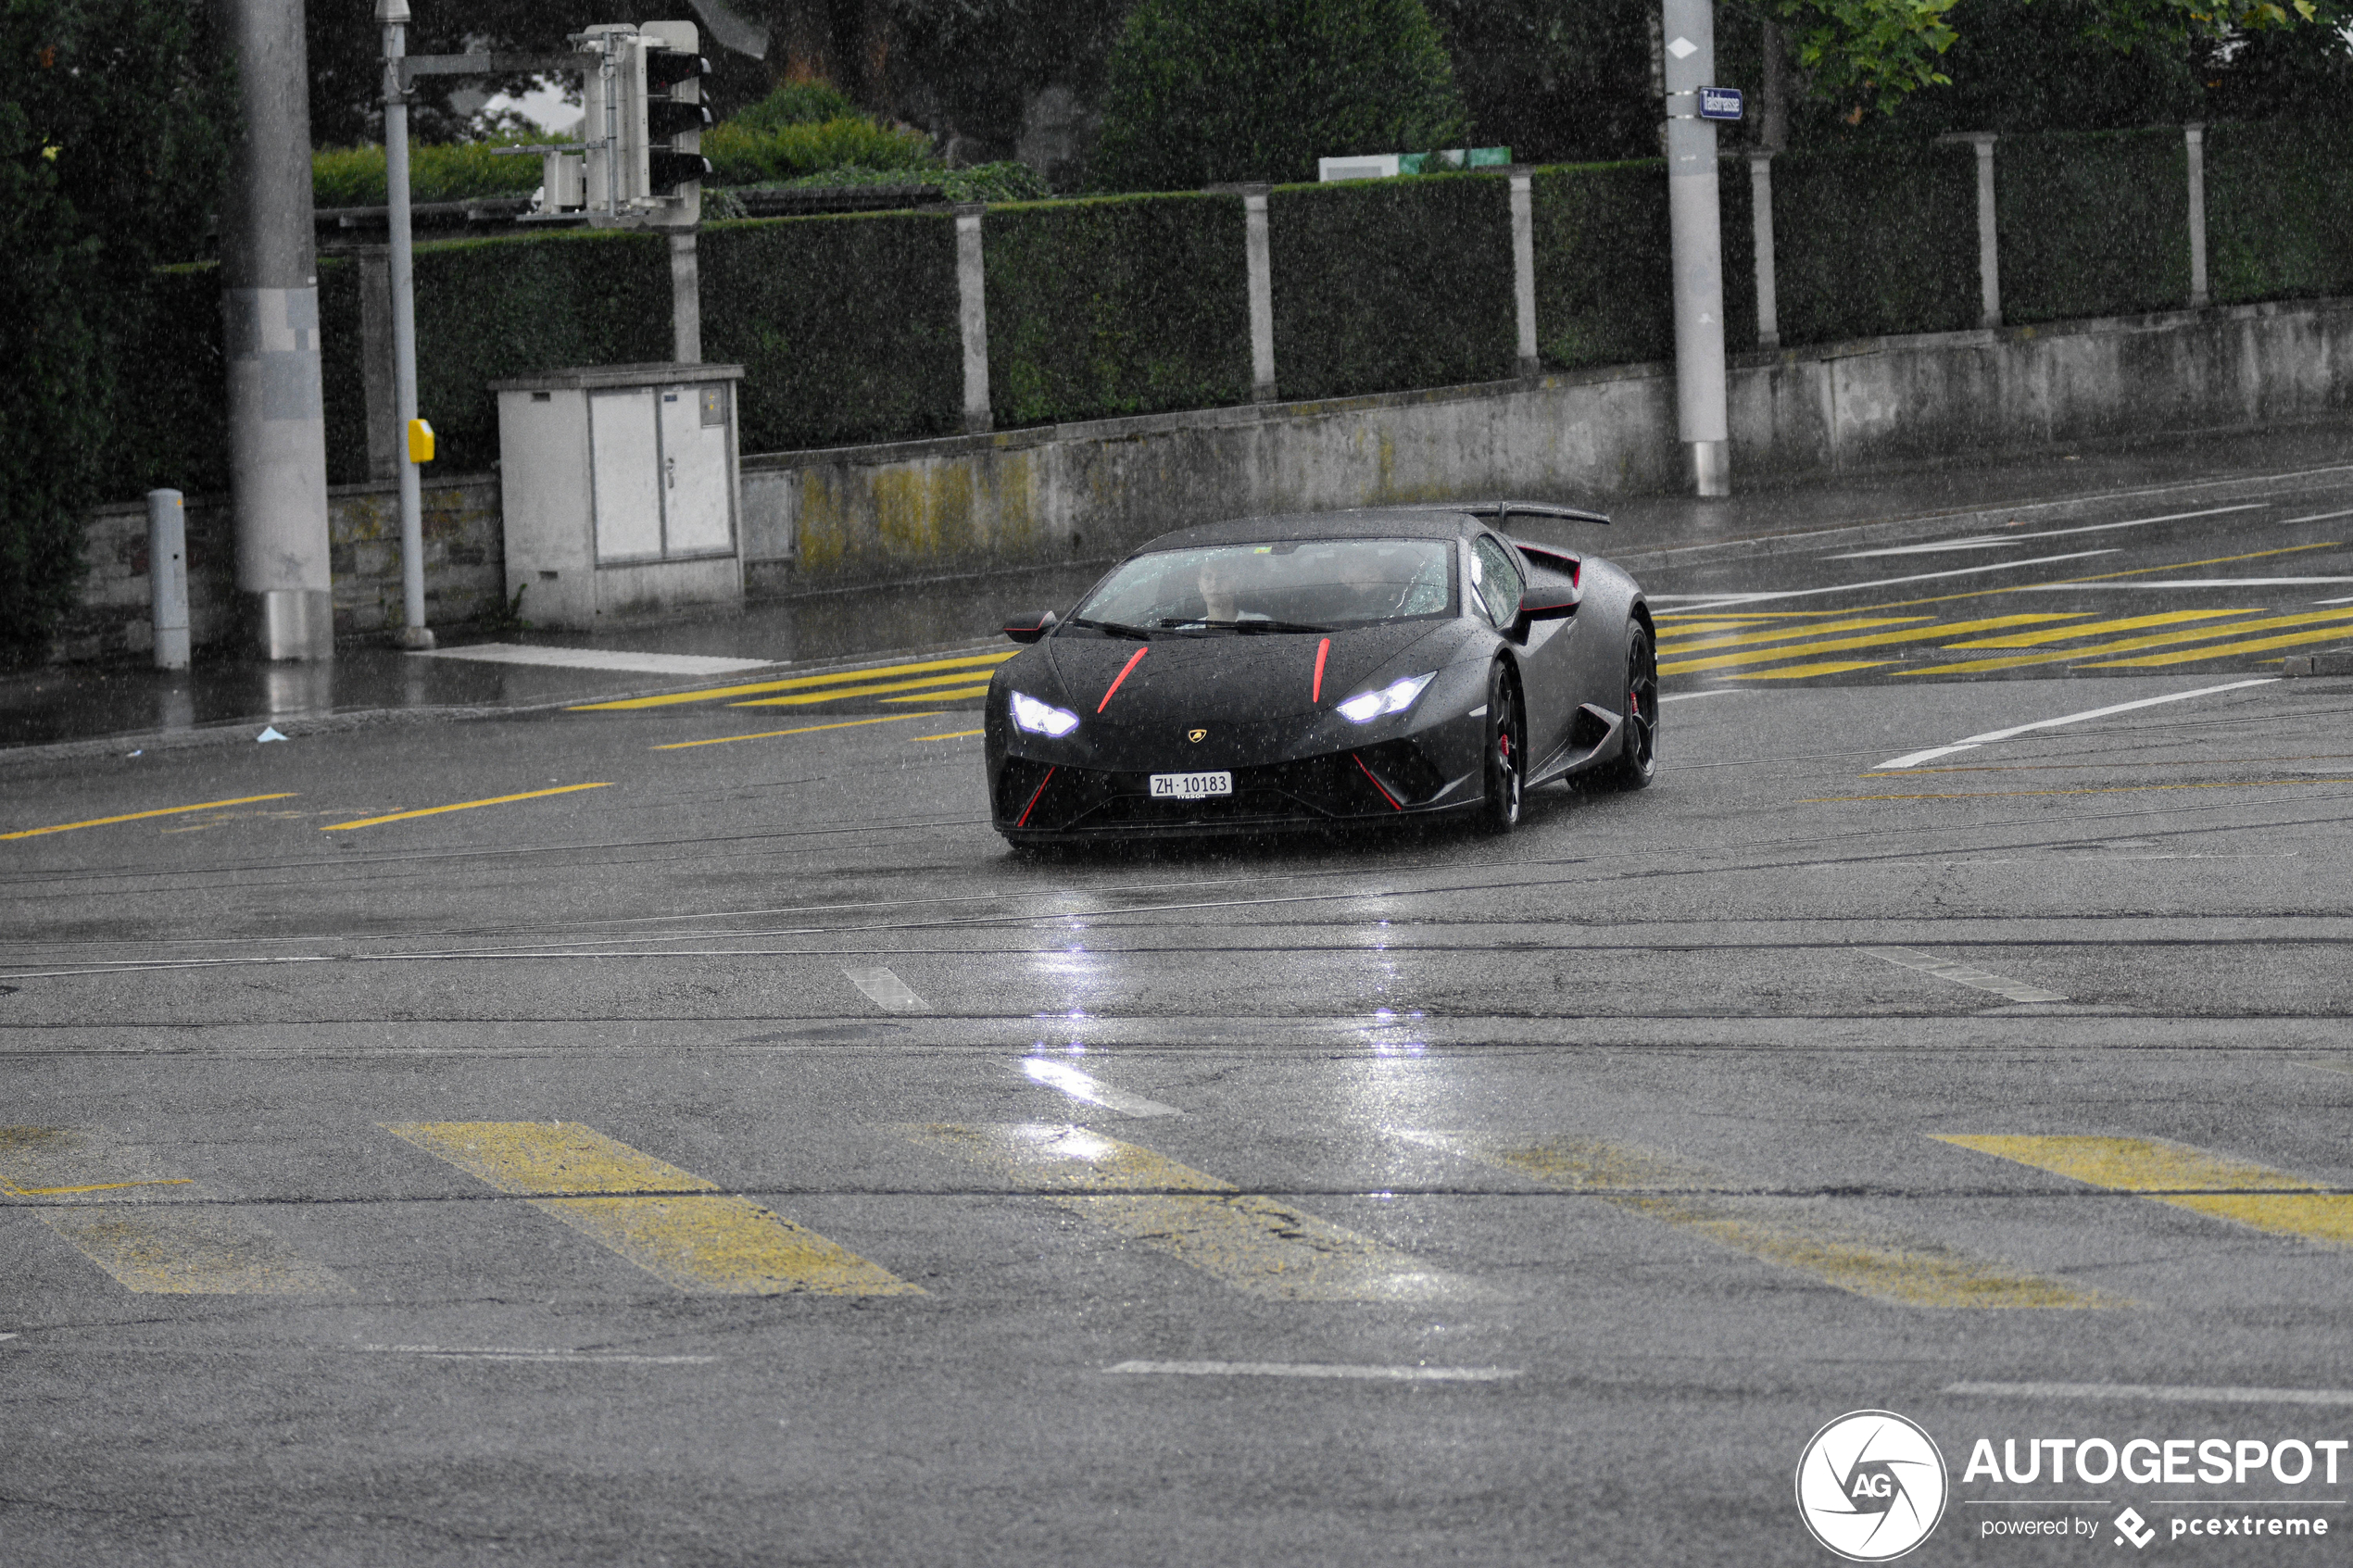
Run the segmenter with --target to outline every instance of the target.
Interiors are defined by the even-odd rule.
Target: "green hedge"
[[[905,127],[880,124],[863,118],[847,118],[814,123],[786,123],[767,131],[732,119],[703,133],[700,152],[712,165],[711,185],[727,186],[786,181],[841,166],[890,169],[923,170],[937,169],[927,135]]]
[[[947,213],[885,213],[716,223],[704,228],[698,248],[705,358],[747,367],[740,393],[742,450],[761,452],[937,435],[962,429],[962,363],[953,219]]]
[[[991,209],[984,221],[991,404],[997,422],[1018,425],[1247,402],[1252,393],[1243,203],[1237,195],[1166,194],[1029,204]]]
[[[327,472],[330,483],[359,483],[369,478],[359,264],[348,257],[319,258],[320,334],[322,355],[322,396]]]
[[[1663,159],[1554,168],[1534,171],[1531,187],[1538,338],[1541,358],[1549,368],[1567,369],[1666,359],[1673,356],[1667,181]]]
[[[486,471],[499,454],[494,380],[561,367],[669,360],[673,348],[671,292],[666,238],[650,232],[574,231],[518,237],[456,241],[417,246],[414,281],[420,412],[435,429],[438,473]]]
[[[2007,323],[2024,323],[2185,307],[2190,294],[2185,152],[2182,132],[2167,129],[2131,132],[2004,135],[1995,143],[1995,192],[2003,317]],[[1968,213],[1950,220],[1966,225]]]
[[[148,309],[134,330],[132,362],[122,368],[114,450],[104,469],[106,499],[132,500],[157,487],[177,488],[188,495],[225,493],[230,477],[220,272],[215,262],[160,268],[155,274]],[[329,265],[321,261],[322,283]]]
[[[2217,305],[2275,299],[2353,295],[2353,128],[2322,122],[2211,125],[2206,134],[2206,186],[2210,295]]]
[[[1982,308],[1977,257],[1975,151],[1966,144],[1919,144],[1780,155],[1772,162],[1777,316],[1780,341],[1790,345],[1874,336],[1964,330],[1979,323]]]
[[[494,156],[492,144],[414,144],[410,150],[410,199],[416,203],[458,201],[483,197],[529,195],[541,184],[542,159],[532,156]],[[321,207],[381,207],[388,202],[385,154],[381,144],[318,150],[312,156],[314,203]]]
[[[1507,180],[1494,175],[1453,174],[1275,188],[1269,212],[1276,364],[1279,393],[1287,399],[1339,396],[1496,380],[1517,371]]]

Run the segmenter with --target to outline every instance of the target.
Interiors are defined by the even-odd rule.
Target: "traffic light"
[[[574,40],[585,52],[600,57],[596,68],[584,71],[584,160],[580,195],[592,226],[693,226],[699,219],[699,183],[711,168],[699,152],[700,132],[711,124],[710,111],[700,104],[700,80],[711,69],[699,53],[696,24],[676,21],[593,26]]]
[[[647,183],[649,195],[693,204],[698,210],[699,184],[711,167],[699,154],[699,134],[712,123],[711,111],[700,103],[700,79],[711,72],[708,60],[696,52],[698,43],[693,23],[648,23],[643,28],[648,150]],[[666,36],[673,30],[683,30],[684,37]]]

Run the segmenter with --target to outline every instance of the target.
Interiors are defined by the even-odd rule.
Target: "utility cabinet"
[[[585,631],[686,606],[740,602],[743,593],[736,401],[742,366],[659,363],[558,370],[491,383],[498,403],[507,591],[510,600],[521,591],[520,614],[537,626]]]

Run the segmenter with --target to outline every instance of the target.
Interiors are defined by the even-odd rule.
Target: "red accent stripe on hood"
[[[1109,702],[1129,673],[1150,650],[1148,646],[1138,648],[1107,689],[1098,708],[1099,715],[1107,707]]]
[[[1326,637],[1320,641],[1315,660],[1311,701],[1320,701],[1320,688],[1331,639]]]

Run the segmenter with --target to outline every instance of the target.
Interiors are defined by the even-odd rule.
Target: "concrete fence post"
[[[986,204],[967,203],[954,207],[963,379],[963,423],[966,433],[985,433],[992,429],[988,368],[982,221]]]
[[[389,250],[385,247],[370,245],[358,251],[362,388],[366,431],[368,476],[372,481],[396,480],[402,450],[401,422],[397,415]]]
[[[1752,194],[1754,260],[1755,292],[1757,346],[1764,351],[1779,348],[1771,174],[1772,151],[1753,152],[1749,155]]]
[[[2204,308],[2210,304],[2206,217],[2203,123],[2191,123],[2184,126],[2188,207],[2187,220],[2191,267],[2191,291],[2189,304],[2192,308]]]
[[[154,664],[158,670],[176,671],[190,667],[190,639],[183,497],[178,489],[159,488],[147,493],[149,533],[149,574]]]
[[[673,360],[684,365],[701,363],[698,243],[697,233],[691,230],[669,234],[668,243],[673,296]]]
[[[1976,156],[1980,263],[1982,328],[1996,329],[2002,325],[1998,264],[1998,244],[1994,163],[1995,136],[1992,132],[1970,135]]]
[[[1248,309],[1252,370],[1252,397],[1255,402],[1269,403],[1277,398],[1269,230],[1269,185],[1251,184],[1240,188],[1244,203]]]
[[[1532,174],[1516,169],[1508,175],[1518,367],[1519,375],[1531,378],[1539,373],[1532,223]]]

